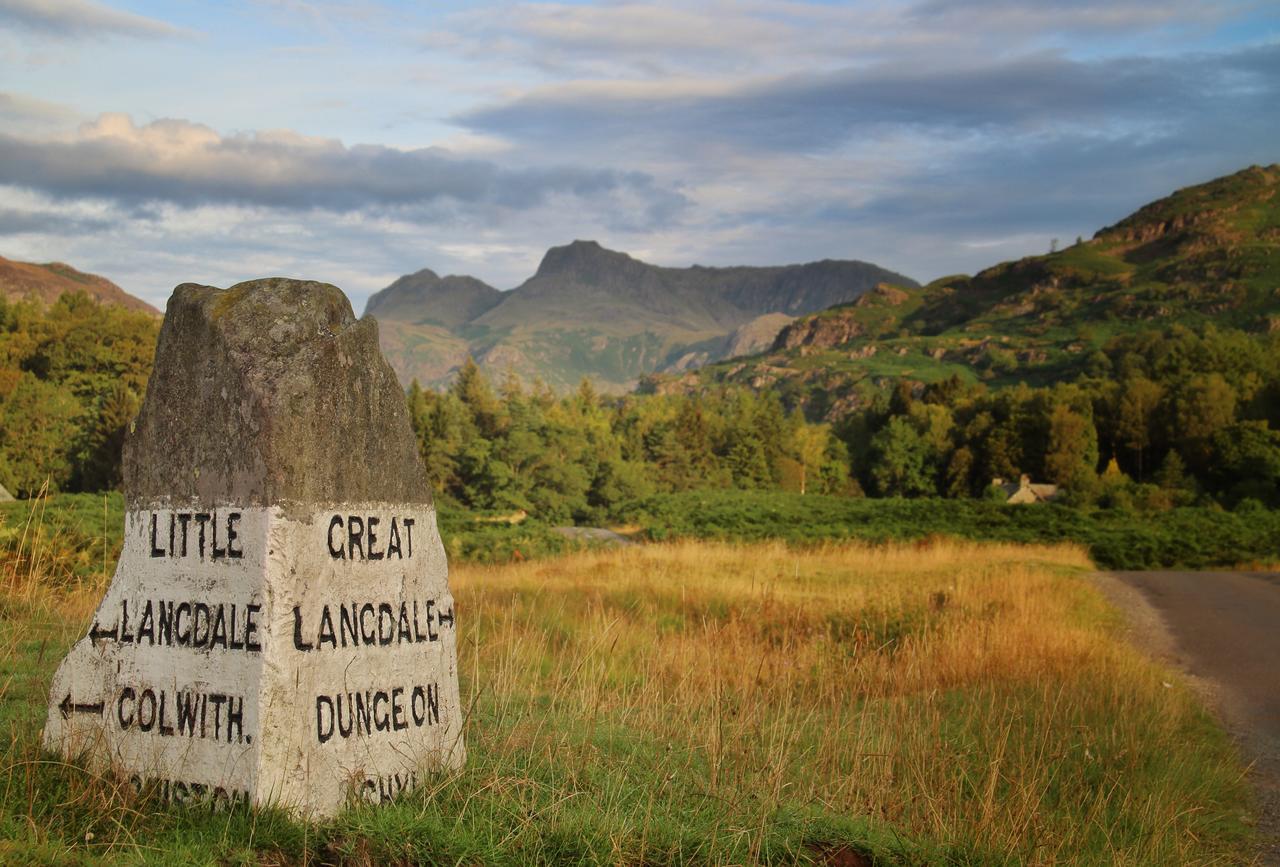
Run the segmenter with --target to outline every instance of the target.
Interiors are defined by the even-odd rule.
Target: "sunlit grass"
[[[300,825],[274,811],[207,812],[166,808],[39,753],[37,738],[51,668],[85,625],[100,585],[56,592],[12,575],[0,609],[2,755],[0,861],[134,860],[239,863],[791,863],[859,852],[885,863],[1239,864],[1247,839],[1242,771],[1224,737],[1181,684],[1118,639],[1115,618],[1084,575],[1092,566],[1079,548],[930,541],[895,545],[844,544],[798,549],[779,544],[675,543],[496,566],[456,566],[451,578],[458,605],[469,764],[389,808],[356,808],[322,825]]]

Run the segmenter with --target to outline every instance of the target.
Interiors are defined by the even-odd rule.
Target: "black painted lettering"
[[[140,645],[145,638],[153,647],[155,643],[153,605],[152,600],[147,600],[144,605],[143,611],[138,628],[137,637],[137,641]]]
[[[425,691],[423,687],[419,685],[415,685],[411,692],[410,708],[414,725],[421,728],[425,722],[427,709]]]
[[[185,614],[189,619],[191,611],[191,604],[187,602],[181,602],[176,606],[174,616],[174,632],[178,646],[188,646],[191,642],[191,629],[183,630],[182,625],[182,619]]]
[[[242,548],[235,547],[235,542],[239,539],[237,525],[241,519],[241,513],[237,512],[228,513],[226,529],[227,533],[226,548],[226,553],[229,558],[235,559],[239,559],[243,557],[243,552]]]
[[[146,687],[139,695],[137,703],[137,727],[144,732],[150,732],[155,725],[157,709],[156,695],[152,689]]]
[[[167,699],[167,694],[161,690],[159,697],[158,726],[158,733],[162,736],[172,736],[174,733],[174,727],[166,722],[167,715],[166,711]]]
[[[236,743],[243,741],[243,730],[244,698],[229,697],[227,705],[227,743]]]
[[[343,527],[343,520],[341,516],[335,514],[331,519],[328,530],[327,540],[329,553],[333,559],[345,559],[346,553],[342,543],[341,532],[337,538],[337,544],[335,548],[335,542],[334,529],[341,531]]]
[[[376,561],[384,558],[385,552],[376,550],[377,539],[376,530],[380,522],[379,518],[375,516],[370,516],[367,518],[366,531],[366,539],[368,554],[368,559]]]
[[[399,530],[399,522],[394,516],[391,521],[388,545],[386,556],[389,560],[394,555],[399,559],[403,559],[401,548],[401,540]]]
[[[127,600],[121,600],[121,609],[120,632],[119,641],[123,644],[134,643],[134,637],[129,630],[128,615],[128,604]]]
[[[334,650],[337,646],[337,642],[333,622],[328,604],[322,607],[322,612],[317,645],[321,647],[327,642]]]
[[[209,606],[205,603],[197,602],[193,605],[192,646],[198,648],[204,648],[209,641],[210,613]],[[201,633],[202,621],[204,631]]]
[[[361,637],[365,645],[372,645],[376,643],[376,635],[375,630],[376,624],[374,616],[375,610],[372,603],[366,603],[361,607],[360,614]],[[366,615],[370,616],[366,621]]]
[[[316,697],[316,710],[317,724],[316,731],[319,744],[324,744],[333,737],[335,713],[333,699],[328,696],[321,695]]]
[[[387,692],[379,690],[373,695],[373,720],[376,731],[386,731],[390,730],[390,713],[379,715],[379,709],[380,705],[385,705],[390,701]]]
[[[358,609],[355,602],[348,605],[340,605],[340,622],[341,646],[345,648],[349,642],[351,646],[359,646],[359,639],[357,631],[357,613]]]
[[[405,717],[405,710],[403,701],[404,687],[394,687],[391,693],[392,717],[392,728],[397,731],[407,729],[409,725],[408,721]]]
[[[348,550],[348,559],[355,559],[355,551],[360,550],[360,559],[365,559],[363,544],[363,539],[364,527],[363,520],[357,516],[348,516],[347,520]]]
[[[193,518],[199,526],[198,535],[198,550],[200,559],[204,559],[205,555],[206,541],[206,528],[211,516],[207,513],[196,513]]]
[[[172,601],[159,600],[156,607],[157,613],[157,639],[162,645],[173,646],[173,612],[174,606]]]
[[[222,730],[222,706],[228,702],[228,696],[221,694],[212,694],[208,696],[209,701],[214,707],[214,722],[213,735],[214,739],[220,739]]]
[[[293,632],[295,649],[301,651],[310,651],[314,649],[312,644],[304,641],[302,631],[302,618],[299,606],[294,606],[292,610],[294,622],[294,628]]]
[[[216,511],[211,518],[211,524],[212,544],[211,549],[212,559],[216,560],[224,558],[226,553],[224,548],[219,547],[218,534],[218,523]]]
[[[428,640],[426,635],[420,630],[418,611],[418,602],[416,598],[413,602],[413,630],[415,643],[422,643]]]
[[[397,644],[412,643],[407,603],[402,602],[399,609],[399,613],[397,633]]]
[[[195,731],[197,701],[198,697],[194,692],[179,692],[177,699],[177,729],[180,734],[184,734],[189,737],[194,737]]]
[[[188,533],[191,517],[190,513],[183,512],[178,514],[178,522],[181,529],[181,545],[180,550],[182,558],[188,556]]]
[[[372,732],[371,722],[372,708],[368,693],[355,693],[351,698],[354,704],[356,720],[355,728],[357,732],[362,731],[366,733]]]
[[[150,516],[150,555],[152,558],[165,557],[165,551],[157,546],[157,516],[153,511]]]
[[[212,648],[220,644],[224,649],[228,647],[227,630],[227,626],[225,616],[225,605],[218,604],[212,617],[212,625],[210,631],[210,636],[209,647]]]
[[[378,603],[378,645],[383,646],[390,646],[395,636],[395,616],[393,608],[388,602]]]
[[[237,619],[237,606],[233,603],[230,608],[230,625],[229,629],[230,637],[230,642],[229,647],[233,650],[243,650],[246,644],[237,638],[239,634]]]
[[[262,607],[260,604],[247,604],[245,611],[245,651],[257,652],[261,650],[260,641],[257,636],[258,632],[258,624],[255,619]]]
[[[117,716],[121,729],[127,729],[132,725],[135,717],[133,705],[136,703],[136,692],[132,687],[126,686],[121,690],[117,706]],[[125,707],[127,701],[130,705],[127,715]]]
[[[411,558],[413,554],[412,529],[416,519],[410,518],[405,518],[403,522],[406,531],[407,547],[407,556]]]
[[[345,739],[350,737],[353,732],[355,720],[354,719],[354,709],[350,694],[347,694],[346,708],[347,712],[345,726],[343,719],[343,696],[340,694],[335,697],[337,710],[337,722],[338,732],[341,737]]]

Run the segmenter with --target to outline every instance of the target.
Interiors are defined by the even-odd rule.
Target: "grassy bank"
[[[1232,511],[1199,507],[1154,511],[1076,508],[1054,504],[1013,506],[991,501],[935,499],[867,499],[772,492],[702,491],[653,497],[634,506],[632,517],[656,540],[687,538],[750,541],[773,539],[802,543],[839,540],[896,541],[943,536],[965,539],[1034,544],[1072,543],[1084,546],[1097,566],[1113,569],[1201,568],[1280,561],[1280,511],[1245,507]]]
[[[510,564],[454,566],[470,763],[386,809],[356,808],[323,825],[301,825],[271,811],[171,810],[43,755],[36,746],[48,679],[65,648],[84,628],[102,582],[59,592],[6,566],[0,608],[0,862],[135,861],[239,864],[344,863],[856,863],[855,852],[887,864],[1176,864],[1237,863],[1247,845],[1245,788],[1231,747],[1184,687],[1120,641],[1111,614],[1082,575],[1091,566],[1080,548],[937,542],[823,545],[796,551],[783,545],[677,542]]]
[[[821,542],[859,541],[875,543],[949,537],[968,540],[1032,544],[1078,544],[1099,567],[1115,569],[1204,568],[1280,562],[1280,511],[1246,506],[1230,511],[1200,507],[1152,511],[1074,508],[1061,505],[1010,506],[989,501],[938,499],[870,499],[772,492],[717,490],[655,496],[631,505],[624,516],[643,539],[658,541],[685,539],[752,542],[774,540],[805,545]],[[21,549],[41,551],[39,562],[28,562],[25,568],[41,570],[59,584],[93,579],[118,557],[123,523],[123,501],[118,493],[56,495],[46,500],[0,504],[0,551]],[[443,502],[438,509],[439,530],[452,563],[501,563],[581,552],[585,543],[563,537],[534,516],[516,525],[491,520]]]

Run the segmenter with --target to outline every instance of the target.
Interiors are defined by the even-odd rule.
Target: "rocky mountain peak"
[[[569,244],[548,249],[541,262],[535,276],[539,277],[556,276],[562,277],[571,276],[586,280],[596,280],[606,275],[613,276],[621,269],[633,269],[643,264],[624,253],[607,249],[594,240],[575,240]]]

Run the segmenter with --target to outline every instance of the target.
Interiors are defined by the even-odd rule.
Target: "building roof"
[[[992,484],[1002,489],[1007,496],[1006,502],[1012,504],[1020,504],[1052,501],[1060,495],[1060,490],[1058,486],[1053,484],[1032,482],[1028,476],[1023,474],[1018,482],[1007,482],[999,478],[993,479]]]

